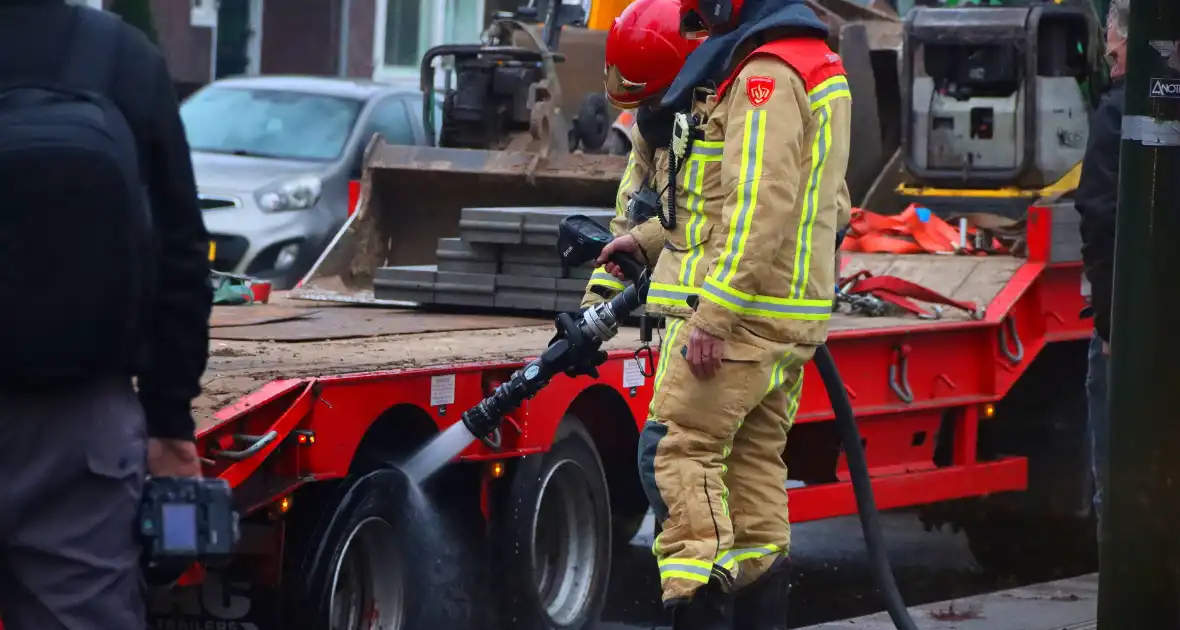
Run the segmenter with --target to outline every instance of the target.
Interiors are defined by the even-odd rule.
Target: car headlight
[[[256,192],[256,200],[260,208],[269,212],[304,209],[314,206],[319,200],[322,190],[322,180],[318,177],[309,175],[286,180]]]

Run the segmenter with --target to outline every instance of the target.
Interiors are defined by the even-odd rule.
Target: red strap
[[[853,294],[871,294],[879,299],[896,305],[908,311],[921,315],[931,315],[928,311],[906,298],[910,298],[933,304],[950,306],[972,314],[978,309],[973,302],[961,301],[945,296],[930,289],[904,279],[892,276],[874,276],[865,269],[852,276],[841,281],[841,287],[851,282],[855,282],[846,292]]]

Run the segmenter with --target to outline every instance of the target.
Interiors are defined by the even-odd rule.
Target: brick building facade
[[[491,12],[526,3],[509,0],[150,0],[158,41],[176,81],[188,91],[217,77],[234,74],[294,74],[339,75],[343,64],[346,76],[381,79],[417,76],[417,61],[427,48],[440,43],[475,42]],[[108,8],[112,0],[68,0],[75,3]],[[341,49],[341,37],[347,37],[347,46]]]

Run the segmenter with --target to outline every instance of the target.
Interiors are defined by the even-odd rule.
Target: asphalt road
[[[852,517],[795,525],[792,536],[793,586],[790,609],[792,627],[804,626],[881,611],[865,558],[859,522]],[[962,534],[953,534],[946,528],[940,531],[926,532],[913,512],[883,512],[882,520],[890,558],[903,596],[910,605],[940,601],[1011,587],[983,574],[975,563]],[[644,630],[667,627],[668,621],[658,601],[658,578],[651,552],[651,516],[630,547],[616,555],[613,562],[610,594],[599,630]]]

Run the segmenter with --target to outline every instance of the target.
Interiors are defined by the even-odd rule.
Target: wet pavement
[[[881,611],[866,561],[859,523],[855,517],[794,525],[792,542],[793,586],[790,606],[792,627],[804,626]],[[911,605],[962,597],[1017,586],[984,574],[975,563],[963,535],[951,533],[948,528],[927,533],[912,510],[882,513],[882,522],[890,559],[904,599]],[[666,627],[667,622],[658,600],[658,578],[651,552],[651,517],[629,547],[614,556],[610,593],[599,630],[644,630]]]

